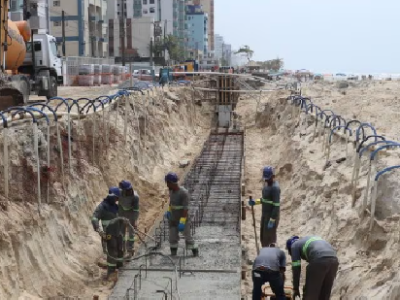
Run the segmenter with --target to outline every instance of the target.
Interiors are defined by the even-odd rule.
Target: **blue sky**
[[[242,45],[249,45],[254,51],[253,60],[268,60],[278,56],[283,58],[287,69],[299,69],[304,68],[319,72],[390,73],[400,73],[400,0],[246,0],[215,0],[215,32],[224,36],[225,42],[232,44],[233,49],[238,49]]]

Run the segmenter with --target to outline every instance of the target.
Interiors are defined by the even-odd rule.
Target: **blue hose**
[[[378,144],[397,144],[397,142],[384,140],[383,141],[379,141],[373,142],[362,148],[361,149],[359,152],[359,156],[361,159],[361,157],[365,151],[366,151],[371,147]]]
[[[352,135],[352,131],[349,129],[344,125],[340,126],[340,125],[335,127],[331,130],[329,138],[329,143],[331,143],[332,136],[334,133],[334,132],[336,129],[345,128],[345,132],[347,129],[350,133],[350,137]]]
[[[49,106],[45,104],[41,103],[35,103],[28,106],[31,107],[39,106],[43,108],[41,110],[42,112],[45,107],[49,109],[53,115],[55,123],[56,122],[58,121],[58,118],[54,110]]]
[[[11,107],[3,111],[3,113],[9,113],[7,112],[18,111],[15,113],[10,115],[13,117],[15,116],[15,114],[22,111],[27,113],[31,115],[33,122],[33,123],[37,123],[37,121],[33,113],[25,108],[26,107]]]
[[[370,124],[368,123],[361,123],[359,127],[357,128],[356,135],[356,142],[360,141],[359,140],[360,132],[361,128],[366,127],[368,127],[373,131],[374,135],[377,135],[376,129]],[[377,141],[377,138],[375,138],[375,141]],[[363,140],[365,137],[366,136],[363,136]]]
[[[363,140],[359,145],[357,148],[356,152],[359,153],[360,151],[360,150],[364,144],[364,143],[368,141],[369,138],[373,137],[377,138],[381,138],[383,142],[384,141],[386,140],[385,137],[378,135],[371,135],[369,136],[368,136],[365,138]]]

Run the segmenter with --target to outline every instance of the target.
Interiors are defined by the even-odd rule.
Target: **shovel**
[[[256,225],[255,221],[255,217],[254,206],[251,206],[252,212],[253,225],[255,237],[255,241],[257,253],[258,256],[259,253],[259,247],[257,233]],[[249,196],[249,200],[252,200],[252,196]]]

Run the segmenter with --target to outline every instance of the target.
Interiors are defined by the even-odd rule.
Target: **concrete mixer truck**
[[[29,99],[29,95],[33,94],[49,98],[57,96],[57,91],[58,81],[61,75],[61,59],[57,56],[56,43],[56,39],[50,35],[44,34],[36,34],[32,36],[30,27],[27,21],[22,21],[14,22],[8,19],[8,7],[9,1],[5,0],[0,0],[0,97],[0,111],[12,106],[22,105],[27,103]]]

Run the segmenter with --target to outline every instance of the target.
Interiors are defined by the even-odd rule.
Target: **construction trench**
[[[159,297],[163,299],[240,299],[241,288],[241,237],[240,233],[241,223],[241,190],[244,132],[223,130],[225,132],[217,132],[211,133],[201,152],[183,181],[182,185],[187,188],[191,196],[190,207],[191,229],[199,249],[199,257],[193,257],[191,251],[186,252],[184,240],[182,235],[177,257],[169,258],[170,251],[168,240],[168,224],[165,218],[160,223],[153,233],[154,240],[148,239],[140,248],[135,259],[124,267],[109,299],[155,299]]]

